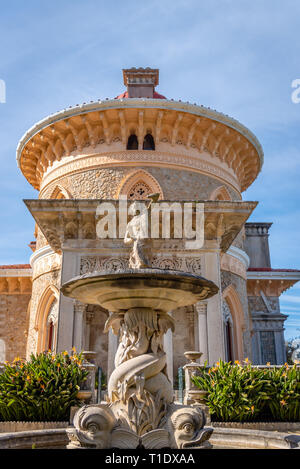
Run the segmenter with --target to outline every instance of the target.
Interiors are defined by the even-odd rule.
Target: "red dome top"
[[[160,94],[155,91],[153,93],[153,99],[167,99],[166,97]],[[115,99],[119,99],[128,98],[128,91],[126,91],[116,97]]]

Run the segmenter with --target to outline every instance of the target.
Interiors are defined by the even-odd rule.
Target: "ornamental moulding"
[[[221,258],[221,270],[223,270],[228,271],[242,277],[245,281],[247,277],[246,273],[246,269],[244,263],[240,260],[227,253],[224,253]]]
[[[61,256],[53,251],[53,249],[48,245],[47,245],[33,253],[30,259],[30,264],[32,267],[32,272],[33,272],[32,276],[33,280],[37,279],[40,276],[47,273],[55,270],[59,270],[61,266]]]
[[[200,159],[201,155],[197,157],[154,151],[121,151],[108,154],[101,154],[77,156],[75,160],[65,162],[61,161],[58,165],[49,171],[47,173],[43,179],[40,190],[44,191],[49,184],[64,176],[70,175],[79,172],[88,171],[94,169],[102,169],[117,166],[132,166],[137,164],[147,166],[155,166],[178,169],[184,169],[208,175],[228,184],[236,191],[240,194],[241,189],[239,183],[234,175],[227,171],[223,167],[219,167],[213,163]]]
[[[17,149],[17,161],[20,168],[28,180],[35,188],[39,189],[45,173],[53,164],[75,153],[81,154],[84,147],[96,148],[99,144],[104,143],[109,146],[117,141],[124,148],[128,137],[133,130],[141,139],[145,132],[150,131],[156,140],[156,145],[162,145],[166,142],[173,147],[181,147],[182,153],[196,151],[200,153],[206,151],[224,163],[236,173],[241,185],[241,189],[245,190],[257,176],[263,163],[263,154],[261,146],[254,135],[246,128],[233,119],[225,115],[201,106],[194,106],[184,103],[165,100],[137,99],[126,99],[95,103],[81,106],[60,112],[45,119],[29,130],[22,138]]]

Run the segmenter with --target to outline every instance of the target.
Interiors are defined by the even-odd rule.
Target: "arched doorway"
[[[37,348],[36,352],[39,353],[46,351],[51,350],[55,352],[56,348],[57,325],[58,319],[58,300],[59,294],[57,289],[53,286],[48,286],[41,296],[38,307],[36,316],[35,327],[38,333]]]
[[[243,360],[244,356],[243,347],[243,334],[245,326],[244,321],[244,312],[238,293],[233,285],[231,284],[223,291],[223,319],[224,331],[225,353],[227,353],[228,361]]]

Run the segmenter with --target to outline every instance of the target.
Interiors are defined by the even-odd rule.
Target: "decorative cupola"
[[[115,99],[130,98],[140,98],[163,99],[167,99],[155,91],[155,87],[158,86],[159,80],[159,69],[143,68],[142,67],[138,68],[133,67],[129,69],[123,69],[123,78],[124,84],[127,88],[127,90]]]

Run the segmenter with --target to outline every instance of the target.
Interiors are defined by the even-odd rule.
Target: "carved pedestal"
[[[181,448],[196,447],[202,448],[210,446],[207,441],[212,432],[212,428],[204,427],[206,423],[206,416],[204,410],[199,406],[178,405],[173,403],[173,388],[167,374],[166,363],[166,355],[163,348],[163,337],[169,328],[174,329],[174,321],[168,314],[147,308],[133,308],[127,311],[112,314],[107,321],[105,329],[107,332],[110,326],[115,334],[120,334],[120,343],[115,358],[115,369],[111,375],[108,385],[108,403],[81,407],[76,413],[73,420],[73,426],[68,429],[70,442],[67,448],[133,448],[142,447],[150,449],[159,448]]]

